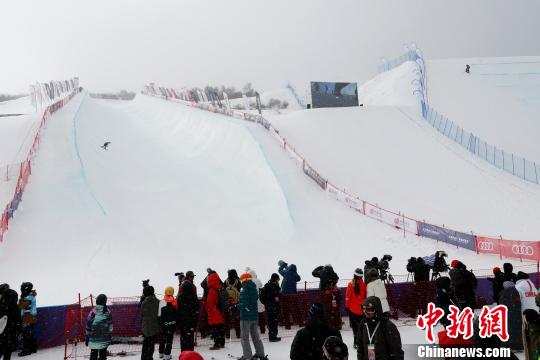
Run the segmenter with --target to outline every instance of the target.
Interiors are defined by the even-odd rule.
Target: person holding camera
[[[281,285],[282,303],[282,321],[286,329],[291,329],[291,318],[299,327],[303,326],[302,312],[300,308],[297,291],[297,284],[301,279],[297,272],[297,268],[295,264],[288,264],[282,260],[278,260],[278,273],[283,277]]]
[[[107,357],[107,350],[109,345],[111,344],[113,327],[112,319],[112,315],[106,304],[107,302],[107,298],[105,294],[101,294],[96,297],[96,305],[89,314],[86,322],[85,333],[85,345],[91,348],[90,356],[90,360],[105,360]]]
[[[161,330],[161,334],[159,346],[159,358],[163,358],[166,360],[171,360],[171,352],[174,334],[176,330],[178,317],[177,302],[174,296],[174,288],[169,286],[165,290],[165,294],[164,299],[160,301],[158,315]]]
[[[387,293],[385,285],[382,281],[380,277],[379,273],[377,269],[371,268],[366,277],[366,297],[377,297],[380,301],[382,309],[382,316],[389,318],[390,313],[390,309],[389,304],[387,298]]]
[[[320,288],[320,301],[325,308],[325,312],[328,317],[328,320],[331,325],[338,330],[341,330],[342,322],[340,313],[341,291],[337,286],[339,278],[333,269],[332,265],[329,264],[317,267],[313,270],[312,275],[320,279],[319,290]]]
[[[363,273],[362,269],[358,268],[354,271],[353,280],[349,282],[346,292],[346,306],[349,317],[350,325],[353,331],[354,337],[354,348],[357,348],[356,337],[359,325],[364,316],[362,309],[362,304],[366,297],[366,286],[363,280]]]
[[[160,327],[158,315],[160,301],[156,298],[154,288],[147,283],[147,286],[143,288],[143,295],[144,299],[141,305],[142,325],[142,332],[144,337],[141,356],[141,360],[152,360],[155,347],[156,339],[160,332]]]
[[[181,351],[194,350],[195,342],[195,332],[199,315],[199,300],[197,296],[197,291],[194,282],[195,274],[191,271],[187,271],[181,285],[181,291],[178,296],[177,300],[179,315],[179,323],[180,333]]]

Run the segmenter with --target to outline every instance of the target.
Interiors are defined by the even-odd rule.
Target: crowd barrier
[[[403,232],[425,237],[479,253],[494,254],[493,252],[487,252],[477,248],[477,235],[447,228],[414,219],[403,214],[385,209],[376,204],[372,204],[342,190],[323,176],[304,159],[287,140],[280,135],[279,131],[270,124],[263,116],[217,106],[214,104],[183,100],[179,95],[175,96],[173,91],[164,92],[160,87],[161,95],[156,91],[152,84],[145,87],[144,94],[208,111],[259,124],[265,128],[283,149],[289,158],[312,180],[323,190],[327,192],[340,202],[366,216],[393,227]],[[425,80],[425,72],[420,50],[409,51],[406,59],[414,59],[421,68],[417,88],[422,104],[424,104]],[[497,255],[522,260],[540,261],[540,247],[534,246],[526,249],[531,253],[526,256],[514,251],[498,251]],[[527,242],[510,240],[499,238],[498,242],[506,244],[500,248],[513,249]],[[170,98],[168,94],[174,94]]]
[[[282,295],[280,303],[281,309],[279,317],[279,337],[293,337],[298,329],[308,317],[308,311],[313,302],[319,302],[325,307],[326,317],[332,326],[345,330],[349,330],[348,315],[345,305],[346,286],[350,280],[340,280],[340,287],[333,291],[321,291],[316,288],[319,282],[303,282],[297,290],[297,294]],[[50,328],[42,327],[40,336],[51,340],[44,342],[40,340],[40,344],[54,346],[65,345],[65,358],[88,357],[89,349],[84,346],[84,328],[88,314],[94,305],[94,296],[89,296],[72,305],[45,309],[49,313],[59,316],[45,324]],[[121,298],[109,298],[108,303],[113,319],[113,344],[109,348],[110,353],[123,355],[140,352],[142,343],[141,324],[141,316],[138,305],[140,297],[125,297]],[[434,302],[436,297],[435,281],[417,282],[390,283],[386,284],[391,316],[398,326],[413,324],[417,315],[425,311],[428,302]],[[199,300],[199,320],[196,327],[196,346],[212,345],[209,327],[206,320],[204,299]],[[477,303],[479,307],[493,302],[492,283],[485,277],[478,277],[478,285],[476,291]],[[237,313],[233,312],[225,316],[225,327],[228,341],[239,341],[239,319]],[[259,322],[262,338],[266,341],[268,332],[266,316],[264,313]],[[538,272],[531,272],[530,277],[533,282],[538,282]],[[173,349],[179,349],[179,334],[176,334]],[[60,316],[57,311],[61,308],[64,313]],[[65,319],[64,327],[58,323]],[[529,271],[533,268],[529,266]]]
[[[74,88],[66,97],[53,103],[45,108],[41,117],[41,121],[26,159],[19,165],[19,173],[13,197],[6,206],[1,215],[0,222],[0,242],[2,242],[4,236],[8,229],[10,219],[12,218],[20,203],[29,178],[31,174],[31,162],[36,153],[39,146],[41,133],[48,118],[71,100],[78,92],[78,88]]]

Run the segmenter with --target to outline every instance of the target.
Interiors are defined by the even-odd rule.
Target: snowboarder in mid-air
[[[466,73],[470,73],[470,65],[468,64],[466,64],[466,68],[465,71]]]
[[[107,149],[111,142],[109,141],[105,142],[101,147],[102,148],[105,150],[107,150]]]

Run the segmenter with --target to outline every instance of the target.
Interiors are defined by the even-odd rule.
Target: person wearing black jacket
[[[18,335],[21,331],[22,322],[21,317],[21,313],[18,306],[18,295],[16,291],[12,289],[11,290],[7,284],[2,284],[0,287],[0,319],[7,315],[7,322],[3,331],[0,335],[0,357],[5,360],[10,360],[11,356],[11,353],[17,349],[18,341]]]
[[[438,277],[435,282],[436,286],[436,306],[444,310],[445,315],[440,321],[441,324],[446,327],[446,326],[450,325],[450,320],[449,322],[448,316],[450,313],[449,306],[452,305],[457,306],[457,300],[456,300],[451,286],[451,282],[450,278],[446,276]]]
[[[517,282],[517,277],[516,273],[513,272],[513,265],[510,263],[505,263],[503,264],[503,268],[504,274],[503,272],[504,277],[503,282],[504,284],[504,281],[511,281],[515,283]]]
[[[476,302],[475,290],[477,287],[477,280],[474,274],[466,268],[464,264],[457,260],[453,260],[451,264],[452,269],[449,272],[452,285],[452,289],[454,293],[460,309],[467,307],[474,309],[477,307]]]
[[[260,291],[260,299],[265,307],[266,314],[268,319],[269,337],[269,342],[277,342],[282,339],[276,335],[278,335],[278,324],[280,309],[280,302],[281,298],[279,281],[280,279],[278,274],[273,273],[270,280],[268,281]]]
[[[395,324],[383,316],[381,303],[378,297],[372,296],[365,300],[362,307],[365,317],[361,322],[358,330],[356,343],[358,344],[357,355],[358,360],[378,359],[393,360],[403,360],[404,358],[400,334]]]
[[[425,263],[424,259],[422,257],[418,257],[415,262],[413,267],[414,281],[414,294],[416,299],[417,300],[413,302],[416,304],[415,315],[419,314],[423,314],[426,310],[431,287],[429,282],[430,278],[430,274],[431,266]]]
[[[188,271],[182,283],[181,288],[182,290],[177,301],[179,316],[180,339],[181,343],[181,351],[192,350],[193,352],[194,348],[196,326],[199,316],[199,302],[195,285],[193,283],[195,275],[194,275],[193,271]]]
[[[290,357],[291,360],[319,360],[324,359],[323,348],[324,341],[331,336],[336,336],[341,339],[341,335],[339,331],[331,327],[325,319],[324,308],[322,304],[316,303],[311,306],[309,313],[309,318],[306,322],[306,326],[297,332],[291,346]]]
[[[337,329],[340,330],[342,326],[342,322],[340,313],[341,291],[337,286],[339,278],[333,269],[332,265],[328,264],[323,266],[319,266],[313,270],[312,275],[320,279],[319,290],[320,288],[320,300],[325,309],[325,312],[330,324]]]
[[[499,299],[500,293],[503,289],[503,283],[505,282],[504,277],[504,275],[499,267],[494,267],[493,270],[494,277],[489,277],[486,279],[492,283],[493,295],[494,302],[499,303]]]

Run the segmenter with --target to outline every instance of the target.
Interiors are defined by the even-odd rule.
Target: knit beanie
[[[240,281],[243,283],[252,279],[252,278],[251,274],[247,273],[245,273],[240,276]]]
[[[105,306],[107,302],[107,296],[105,294],[101,294],[96,297],[96,305],[100,305]]]
[[[501,269],[498,267],[494,267],[493,270],[493,274],[496,274],[501,272]]]
[[[356,268],[354,274],[355,277],[362,277],[363,275],[363,270],[359,268]]]
[[[324,311],[324,307],[319,303],[315,303],[310,307],[309,311],[309,315],[313,317],[323,317],[325,312]]]
[[[451,261],[451,268],[454,268],[458,266],[459,262],[457,259],[455,259]]]

